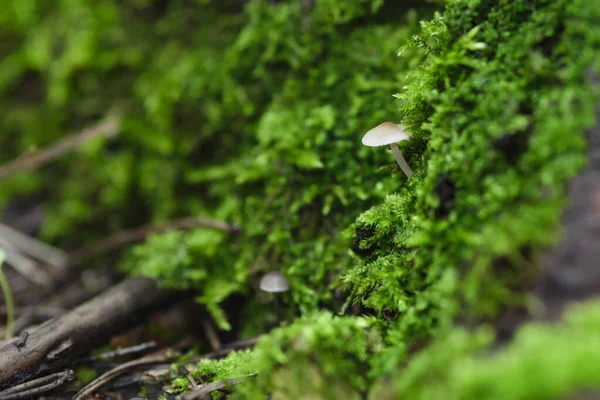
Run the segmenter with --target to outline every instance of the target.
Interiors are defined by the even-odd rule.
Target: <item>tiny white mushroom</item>
[[[281,273],[276,271],[272,271],[263,276],[260,282],[260,289],[266,292],[273,293],[284,292],[289,290],[289,284],[285,276]]]
[[[362,144],[371,147],[376,147],[390,145],[393,154],[398,164],[407,177],[409,178],[413,175],[412,171],[402,155],[396,143],[411,138],[405,130],[404,126],[392,123],[393,122],[385,122],[368,131],[362,138]]]

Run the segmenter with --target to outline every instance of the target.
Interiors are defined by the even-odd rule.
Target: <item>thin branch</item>
[[[17,173],[22,171],[36,169],[50,162],[64,154],[71,151],[86,142],[94,138],[101,137],[109,137],[114,135],[118,132],[120,124],[119,120],[114,118],[110,118],[102,122],[86,129],[80,132],[67,137],[61,140],[57,143],[39,151],[25,153],[11,162],[0,167],[0,180],[4,179]]]
[[[74,372],[68,368],[67,370],[29,381],[19,385],[14,386],[4,391],[0,392],[0,399],[3,400],[32,397],[52,389],[74,379]]]
[[[66,367],[94,348],[105,343],[112,335],[124,331],[145,318],[159,306],[169,302],[173,297],[170,292],[160,290],[153,280],[141,276],[127,280],[111,288],[99,296],[84,303],[69,312],[41,325],[24,337],[19,346],[10,343],[0,348],[0,390],[33,378],[45,371]]]
[[[222,348],[222,344],[213,324],[209,319],[205,317],[201,321],[202,327],[211,347],[213,351],[217,351]]]
[[[39,267],[38,262],[18,251],[11,242],[10,242],[0,235],[0,249],[4,250],[5,256],[5,262],[29,281],[37,285],[47,287],[51,285],[53,281],[49,273],[45,270]]]
[[[140,359],[124,363],[113,369],[108,371],[83,388],[74,396],[73,400],[81,400],[90,395],[99,388],[119,376],[131,369],[144,365],[158,364],[172,361],[178,357],[178,353],[170,351],[146,356]]]
[[[7,225],[0,223],[0,235],[3,239],[11,244],[17,250],[26,255],[60,268],[64,267],[67,262],[67,254],[62,250],[47,244],[39,240],[29,236]]]
[[[146,351],[147,350],[155,348],[158,344],[154,341],[149,341],[151,342],[142,343],[138,345],[121,348],[116,350],[103,353],[96,356],[92,356],[82,359],[82,363],[85,362],[103,360],[108,360],[126,355],[129,355]]]
[[[203,217],[186,217],[179,219],[166,221],[134,228],[121,231],[82,248],[74,251],[69,255],[70,265],[77,265],[89,259],[106,253],[114,250],[126,244],[138,242],[144,240],[148,235],[161,233],[173,230],[188,229],[200,227],[204,227],[233,233],[239,231],[239,227],[221,221]]]

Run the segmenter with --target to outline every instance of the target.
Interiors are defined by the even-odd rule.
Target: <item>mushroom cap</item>
[[[289,284],[287,278],[281,273],[277,271],[272,271],[263,276],[260,282],[260,289],[266,292],[273,293],[284,292],[289,290]]]
[[[410,138],[409,134],[405,131],[405,127],[391,122],[385,122],[368,131],[362,138],[362,144],[371,147],[376,147],[383,146],[409,139]]]

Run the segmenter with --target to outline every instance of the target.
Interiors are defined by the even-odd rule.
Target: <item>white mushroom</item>
[[[260,289],[266,292],[273,293],[284,292],[289,290],[289,284],[285,276],[281,273],[276,271],[272,271],[263,276],[260,282]]]
[[[405,130],[404,126],[392,123],[393,122],[384,122],[367,132],[362,139],[362,144],[371,147],[376,147],[390,145],[393,154],[398,164],[407,177],[409,178],[413,175],[412,171],[402,155],[396,143],[411,138]]]

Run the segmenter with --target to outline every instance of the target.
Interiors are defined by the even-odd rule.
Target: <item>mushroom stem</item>
[[[408,178],[412,177],[413,173],[409,166],[405,160],[396,143],[391,143],[390,146],[393,154],[396,160],[398,165]]]

